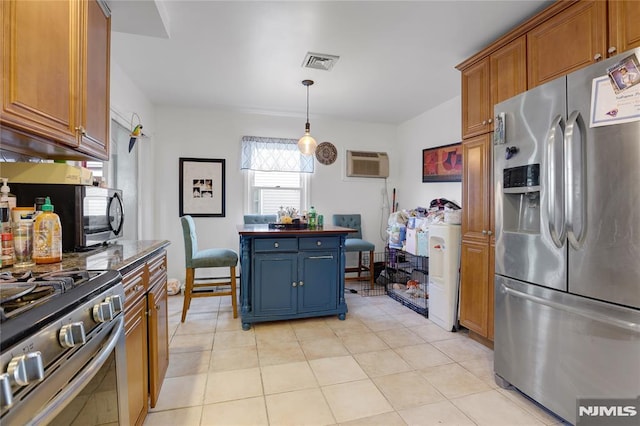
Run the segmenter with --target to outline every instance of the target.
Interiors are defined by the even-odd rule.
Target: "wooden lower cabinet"
[[[127,358],[127,381],[129,412],[129,423],[133,426],[142,424],[148,412],[148,376],[147,372],[148,368],[148,340],[147,301],[145,297],[141,297],[133,305],[125,310],[125,343]]]
[[[168,366],[169,360],[168,303],[166,266],[166,252],[162,250],[141,263],[123,276],[123,281],[125,288],[125,347],[127,356],[129,419],[132,426],[142,425],[150,407],[155,407]]]
[[[488,290],[488,283],[489,245],[485,243],[480,243],[463,240],[461,247],[461,273],[462,281],[460,299],[460,322],[463,326],[480,335],[486,337],[488,334],[488,303],[489,299]]]
[[[154,278],[154,264],[160,273],[152,283],[147,297],[149,313],[149,384],[150,406],[155,407],[158,399],[162,384],[164,380],[169,363],[168,305],[167,281],[166,266],[166,255],[164,253],[154,260],[148,262],[150,276]]]

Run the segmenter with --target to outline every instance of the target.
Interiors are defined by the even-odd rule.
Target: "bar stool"
[[[238,260],[238,256],[236,252],[230,249],[218,248],[214,248],[198,250],[197,239],[195,224],[191,216],[186,215],[181,218],[185,247],[185,260],[186,268],[185,291],[181,322],[185,321],[186,315],[191,303],[191,299],[197,297],[206,297],[231,296],[232,300],[233,317],[237,318],[236,272],[236,267]],[[198,268],[215,268],[219,267],[230,267],[230,281],[206,281],[203,279],[195,278],[195,270]],[[217,291],[216,286],[230,286],[230,291]]]
[[[345,280],[361,280],[361,273],[368,271],[371,290],[374,288],[374,255],[375,245],[362,239],[361,222],[361,214],[335,214],[333,217],[333,225],[355,229],[357,232],[347,234],[345,242],[345,252],[358,252],[358,267],[353,267],[345,268],[345,274],[356,272],[358,277],[345,277]],[[369,251],[369,266],[364,266],[362,260],[362,253]]]

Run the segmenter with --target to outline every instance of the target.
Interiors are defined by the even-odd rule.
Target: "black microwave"
[[[17,205],[25,207],[34,205],[36,197],[49,197],[54,207],[54,212],[59,215],[62,228],[63,252],[84,251],[111,240],[122,236],[124,214],[122,194],[121,190],[84,185],[58,184],[10,183],[10,189],[17,199]]]

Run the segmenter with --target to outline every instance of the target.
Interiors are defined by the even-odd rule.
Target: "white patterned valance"
[[[241,169],[248,169],[262,171],[270,171],[291,172],[314,173],[314,156],[306,156],[301,153],[297,146],[297,140],[293,139],[271,138],[248,136],[243,136],[242,141],[241,164]]]

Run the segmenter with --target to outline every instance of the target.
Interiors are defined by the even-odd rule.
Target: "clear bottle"
[[[7,233],[11,232],[10,224],[11,218],[11,210],[17,206],[16,198],[15,195],[11,194],[9,186],[7,185],[8,181],[8,178],[0,178],[2,182],[2,186],[0,189],[0,215],[2,223],[0,225],[0,232]]]
[[[312,229],[316,227],[317,221],[316,223],[317,215],[316,211],[314,207],[315,206],[311,206],[308,212],[308,227]]]
[[[53,212],[54,208],[50,201],[49,197],[46,197],[46,201],[42,208],[42,213],[37,216],[34,225],[34,229],[33,233],[34,237],[33,250],[33,261],[37,264],[55,263],[62,261],[62,230],[59,216]]]

